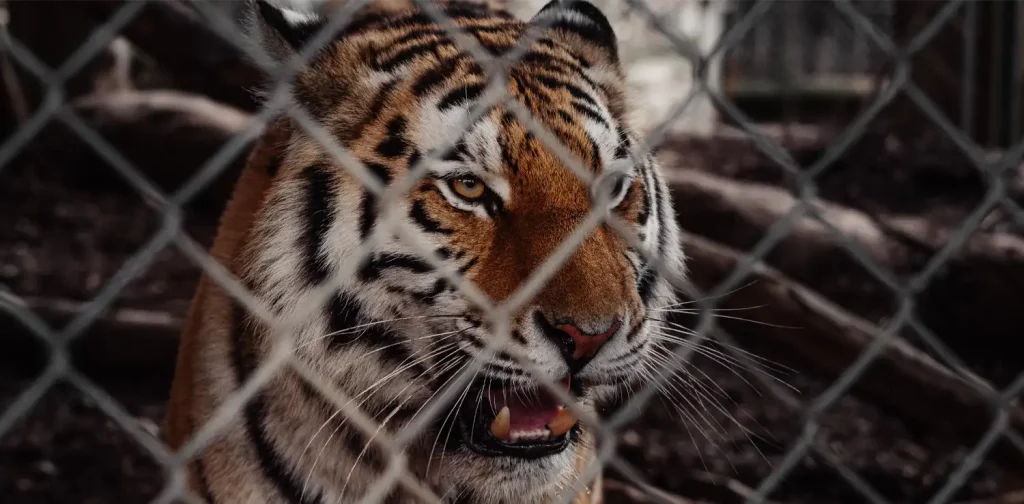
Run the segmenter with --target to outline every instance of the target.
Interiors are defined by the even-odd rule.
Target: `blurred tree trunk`
[[[95,27],[95,22],[82,14],[82,1],[55,0],[49,1],[14,0],[6,3],[9,20],[8,29],[13,39],[49,68],[55,70],[83,45]],[[131,86],[129,72],[130,49],[122,39],[108,44],[62,84],[66,101],[92,92],[123,89]],[[12,54],[6,53],[5,58],[2,92],[5,130],[21,119],[22,112],[34,113],[46,95],[48,83],[40,81],[39,77],[26,69]]]
[[[262,79],[262,73],[250,64],[240,51],[208,28],[202,18],[184,2],[165,0],[147,4],[125,25],[119,37],[105,47],[61,85],[67,102],[84,95],[129,89],[133,87],[133,49],[154,59],[161,70],[166,71],[174,88],[206,95],[214,99],[245,110],[258,108],[252,90]],[[13,38],[51,69],[57,69],[88,40],[94,29],[111,18],[126,2],[113,0],[14,0],[6,2],[9,13],[9,30]],[[35,111],[45,96],[48,87],[9,54],[5,54],[9,70],[0,82],[0,93],[4,103],[0,110],[5,129],[16,123],[19,115],[11,100],[22,103],[29,114]],[[5,82],[15,77],[19,91],[12,93],[12,87]],[[232,5],[224,5],[229,9],[238,9]]]
[[[983,147],[998,147],[1015,141],[1012,126],[1019,114],[1012,107],[1020,108],[1019,100],[1013,97],[1019,93],[1019,77],[1012,74],[1021,66],[1013,62],[1020,52],[1020,8],[1016,3],[999,0],[967,0],[928,43],[910,59],[912,80],[952,124]],[[903,48],[930,23],[949,4],[949,0],[908,0],[894,2],[894,40]],[[888,119],[892,121],[898,134],[909,141],[942,133],[932,120],[905,95],[900,95],[888,113]]]
[[[213,99],[243,110],[255,111],[259,106],[253,92],[265,77],[239,49],[213,31],[201,15],[185,2],[174,0],[162,0],[148,3],[124,28],[122,34],[141,52],[152,58],[172,78],[175,89],[208,96]],[[76,2],[84,13],[95,21],[107,20],[125,4],[126,0],[90,0]],[[236,18],[245,6],[243,2],[212,2],[209,6],[223,9],[228,16]]]

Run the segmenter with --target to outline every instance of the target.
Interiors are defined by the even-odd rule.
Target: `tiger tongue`
[[[558,416],[563,407],[561,401],[548,392],[545,388],[541,387],[533,391],[525,391],[501,388],[493,388],[488,391],[488,398],[493,411],[499,412],[499,416],[507,414],[502,409],[508,408],[507,419],[503,418],[499,421],[501,425],[500,431],[511,432],[535,432],[545,430],[550,423]],[[569,383],[567,378],[563,383],[567,390]],[[504,426],[506,420],[508,425],[507,430]]]
[[[547,424],[556,417],[561,407],[561,402],[547,394],[538,394],[532,397],[520,397],[516,393],[506,390],[491,390],[489,394],[489,401],[494,411],[500,412],[504,407],[508,408],[508,419],[509,431],[513,432],[520,431],[531,431],[544,429]]]

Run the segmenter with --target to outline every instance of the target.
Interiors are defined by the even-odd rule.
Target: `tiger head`
[[[581,426],[555,396],[536,384],[534,370],[565,387],[586,411],[604,412],[650,368],[651,326],[659,317],[654,307],[673,302],[673,289],[637,246],[644,246],[681,275],[683,258],[668,192],[652,155],[639,155],[639,135],[629,126],[624,78],[612,26],[596,7],[584,1],[555,1],[526,23],[482,7],[452,3],[435,4],[493,61],[515,54],[498,89],[511,100],[485,110],[477,106],[492,97],[487,66],[427,12],[416,9],[366,13],[353,19],[321,49],[305,48],[330,21],[259,3],[254,29],[262,50],[283,62],[304,51],[310,56],[289,82],[288,96],[321,130],[300,119],[290,119],[271,189],[257,219],[246,277],[257,293],[282,312],[298,310],[321,288],[331,292],[326,308],[297,335],[298,356],[359,400],[360,406],[396,433],[415,420],[495,338],[495,326],[477,301],[478,294],[497,305],[520,298],[522,290],[536,281],[536,293],[512,311],[506,330],[513,351],[488,354],[486,364],[429,425],[410,455],[410,463],[445,493],[471,495],[483,502],[530,502],[573,483]],[[578,229],[592,220],[591,212],[616,215],[634,235],[630,241],[606,224],[593,225],[559,264],[545,264]],[[406,176],[419,170],[423,175],[404,192],[381,199],[365,182],[388,188],[407,183]],[[573,163],[597,182],[589,185],[570,168]],[[470,294],[450,277],[453,272],[471,284]],[[339,160],[333,142],[359,163]],[[544,269],[550,273],[540,282],[532,276]],[[516,48],[525,37],[534,37],[528,47]],[[512,353],[528,361],[529,372]]]

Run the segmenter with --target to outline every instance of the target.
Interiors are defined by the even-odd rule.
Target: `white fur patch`
[[[286,21],[293,25],[297,25],[319,21],[321,19],[317,12],[320,6],[326,3],[322,0],[265,0],[270,4],[278,8],[282,13]]]

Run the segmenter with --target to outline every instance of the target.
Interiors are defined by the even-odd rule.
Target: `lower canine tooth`
[[[508,406],[504,406],[498,413],[492,422],[490,429],[492,434],[497,438],[503,440],[507,440],[508,438],[510,427],[510,411]]]
[[[561,408],[558,412],[554,419],[549,422],[547,426],[552,436],[561,436],[570,430],[575,424],[577,420],[570,410],[567,408]]]

